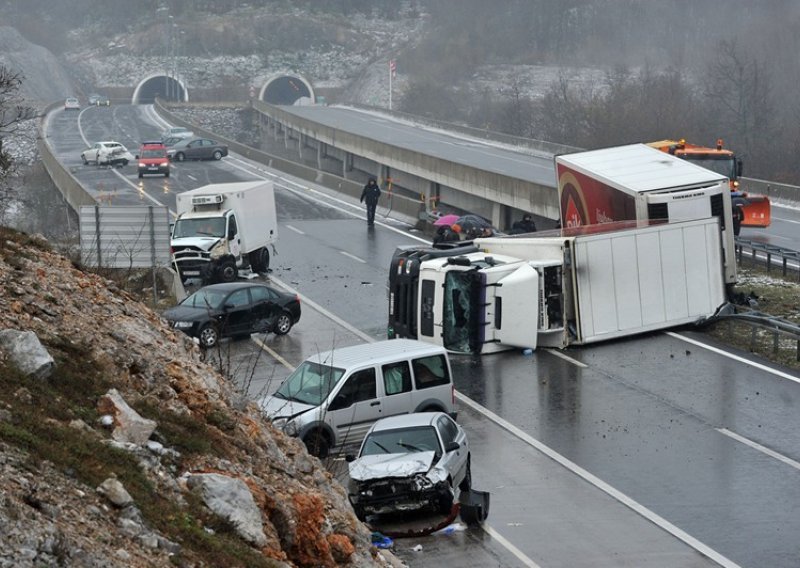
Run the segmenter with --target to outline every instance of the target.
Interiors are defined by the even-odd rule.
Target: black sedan
[[[223,157],[228,155],[228,146],[209,139],[195,138],[181,140],[177,142],[168,149],[168,157],[177,161],[183,161],[188,159],[199,160],[208,159],[219,160]]]
[[[214,348],[222,337],[246,337],[253,333],[263,333],[272,332],[279,335],[284,335],[299,321],[301,313],[300,301],[298,296],[281,292],[263,284],[252,282],[233,282],[206,286],[184,299],[180,304],[165,311],[163,316],[173,328],[180,330],[192,337],[197,337],[202,348]]]

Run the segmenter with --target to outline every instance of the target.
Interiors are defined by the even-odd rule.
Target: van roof
[[[331,365],[335,367],[345,367],[362,363],[366,360],[371,360],[377,363],[384,361],[395,359],[399,356],[415,357],[442,354],[446,354],[445,350],[440,346],[409,339],[392,339],[346,347],[338,348],[313,355],[307,358],[312,361]]]

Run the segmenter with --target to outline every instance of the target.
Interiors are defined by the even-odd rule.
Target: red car
[[[167,150],[164,144],[160,141],[144,141],[141,146],[139,152],[136,156],[138,163],[138,177],[142,179],[145,174],[160,174],[169,177],[170,173],[170,169],[169,160],[167,156]]]

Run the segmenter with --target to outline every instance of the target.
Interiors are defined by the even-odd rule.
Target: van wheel
[[[320,459],[324,459],[328,457],[330,450],[330,445],[326,436],[323,431],[319,429],[316,429],[306,435],[303,441],[307,449],[310,454],[319,458]]]

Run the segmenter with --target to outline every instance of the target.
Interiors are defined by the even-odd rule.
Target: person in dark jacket
[[[373,225],[376,210],[381,191],[374,178],[370,178],[368,182],[364,187],[361,195],[360,202],[366,202],[367,214],[367,221],[368,225]]]
[[[517,221],[513,224],[511,234],[522,234],[536,232],[536,226],[531,214],[525,213],[521,220]]]
[[[438,228],[435,235],[433,239],[433,245],[446,242],[454,242],[460,240],[459,234],[452,230],[450,226],[445,225]]]

